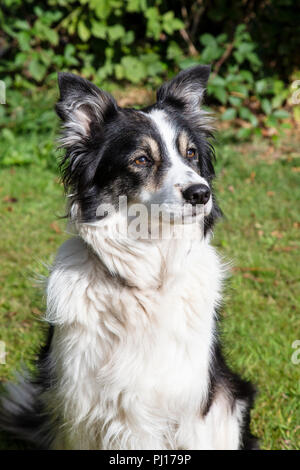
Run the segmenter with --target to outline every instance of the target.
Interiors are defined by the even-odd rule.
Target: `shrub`
[[[278,128],[289,114],[283,108],[290,92],[286,84],[290,74],[295,68],[300,48],[295,48],[295,44],[300,44],[299,37],[282,45],[279,38],[286,38],[291,24],[295,24],[296,12],[293,2],[286,0],[258,0],[255,5],[239,0],[235,2],[220,0],[212,4],[206,0],[103,0],[2,0],[2,9],[0,13],[0,74],[4,79],[9,90],[34,93],[37,88],[47,91],[52,86],[58,70],[70,70],[79,73],[101,86],[111,89],[117,81],[120,85],[128,83],[156,87],[165,79],[182,69],[194,64],[211,63],[213,69],[208,89],[209,103],[220,107],[224,121],[233,119],[241,127],[237,137],[246,138],[254,132],[259,133],[263,127]],[[14,98],[6,108],[0,107],[0,125],[5,126],[15,100],[19,110],[24,99]],[[273,17],[272,29],[269,24],[267,12]],[[276,34],[279,46],[274,53]],[[21,112],[14,111],[13,121]]]

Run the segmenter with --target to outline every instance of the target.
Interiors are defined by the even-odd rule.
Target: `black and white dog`
[[[210,68],[206,66],[197,66],[181,72],[158,90],[156,104],[141,110],[120,108],[112,96],[80,77],[67,73],[59,74],[60,99],[57,105],[57,112],[63,123],[62,145],[67,151],[61,166],[69,200],[69,218],[76,234],[60,248],[47,283],[47,320],[50,324],[47,344],[41,352],[35,377],[25,376],[18,385],[8,384],[1,402],[0,428],[43,448],[69,449],[252,449],[258,446],[249,429],[250,413],[254,395],[253,387],[228,369],[223,359],[218,338],[218,310],[221,303],[225,269],[210,241],[214,222],[220,213],[212,189],[214,152],[209,140],[211,136],[210,116],[200,108]],[[121,197],[127,208],[119,206]]]

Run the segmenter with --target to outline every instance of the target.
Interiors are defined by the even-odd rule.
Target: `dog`
[[[45,318],[49,325],[48,339],[40,354],[34,375],[26,373],[15,384],[7,384],[1,400],[0,428],[40,448],[49,449],[116,449],[120,450],[169,449],[257,449],[258,443],[250,431],[250,415],[255,393],[254,387],[229,369],[223,357],[218,333],[219,317],[226,269],[211,242],[214,223],[221,214],[213,191],[214,159],[212,117],[201,107],[211,67],[200,65],[185,70],[159,88],[155,104],[139,110],[120,108],[112,96],[88,81],[70,73],[59,73],[60,97],[56,107],[63,129],[61,144],[65,151],[61,169],[68,200],[68,216],[74,235],[63,244],[59,250],[46,284],[47,308]],[[121,207],[120,198],[125,200],[127,208]]]

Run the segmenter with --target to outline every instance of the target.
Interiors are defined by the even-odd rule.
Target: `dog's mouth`
[[[160,224],[166,225],[171,224],[181,225],[197,223],[204,219],[205,216],[209,215],[212,207],[212,203],[210,199],[206,204],[197,204],[166,202],[159,204],[152,203],[150,204],[132,202],[127,205],[127,199],[124,206],[124,201],[121,201],[117,208],[111,206],[110,210],[104,205],[99,206],[97,210],[97,223],[101,222],[105,225],[110,222],[121,216],[121,220],[127,220],[127,224],[139,225],[140,229],[146,231],[149,226]]]
[[[160,215],[160,220],[165,223],[171,222],[169,223],[183,224],[188,223],[188,224],[196,222],[205,216],[209,215],[211,209],[211,205],[209,202],[206,204],[199,204],[195,205],[189,204],[173,204],[165,203],[160,206],[161,210]]]

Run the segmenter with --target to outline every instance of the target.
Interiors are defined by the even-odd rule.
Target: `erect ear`
[[[157,93],[157,102],[163,104],[175,105],[173,106],[181,107],[186,117],[197,118],[197,113],[201,113],[200,109],[210,72],[210,66],[206,65],[198,65],[182,71],[174,78],[160,87]]]
[[[56,109],[57,113],[64,123],[65,133],[62,142],[65,147],[69,147],[83,139],[90,136],[92,127],[95,126],[101,126],[104,122],[106,114],[117,110],[117,104],[113,97],[108,93],[100,89],[87,80],[71,73],[58,73],[58,82],[60,93],[60,98],[56,105]]]

